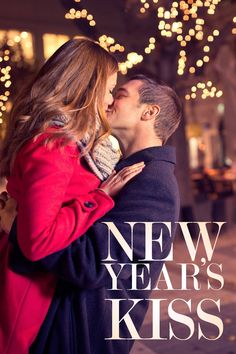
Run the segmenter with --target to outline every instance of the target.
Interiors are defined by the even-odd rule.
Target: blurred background
[[[22,86],[54,51],[67,40],[77,35],[86,35],[95,39],[103,46],[116,55],[120,63],[120,84],[135,73],[144,73],[163,80],[177,91],[183,104],[184,116],[180,127],[170,141],[177,149],[177,164],[176,173],[180,188],[181,200],[181,212],[180,219],[184,221],[227,221],[224,231],[224,236],[219,247],[218,262],[223,262],[226,266],[226,293],[220,293],[229,300],[229,309],[227,313],[231,314],[232,300],[230,296],[235,288],[233,269],[236,246],[234,234],[236,221],[236,137],[236,0],[186,0],[182,1],[160,0],[44,0],[37,1],[27,0],[9,0],[0,2],[0,140],[4,135],[5,127],[15,94],[20,91]],[[234,353],[236,334],[235,330],[221,341],[225,348],[210,346],[194,349],[198,353],[210,352],[215,353]],[[158,348],[141,344],[133,352],[158,353]],[[193,349],[184,347],[179,349],[181,353],[190,353]],[[173,349],[161,347],[161,353],[168,353]],[[231,324],[233,320],[226,314],[226,323]],[[193,227],[192,233],[195,238],[199,231]],[[177,241],[176,246],[182,254],[182,246]],[[234,345],[227,350],[226,342]],[[178,344],[173,347],[178,354]]]
[[[181,1],[159,0],[49,0],[34,1],[26,0],[1,2],[0,21],[0,137],[4,136],[5,124],[15,96],[25,82],[56,49],[71,37],[83,34],[98,40],[103,46],[116,55],[120,63],[120,82],[124,81],[128,76],[141,72],[161,79],[173,87],[181,97],[184,110],[184,117],[181,127],[169,143],[174,144],[177,148],[178,165],[176,170],[181,192],[181,220],[227,220],[229,226],[236,223],[235,191],[236,187],[236,95],[236,0],[213,0],[205,1],[195,0]]]

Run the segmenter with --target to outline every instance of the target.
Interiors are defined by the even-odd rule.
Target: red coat
[[[110,210],[114,204],[113,200],[107,195],[98,189],[100,181],[79,158],[78,146],[74,143],[61,148],[58,140],[50,147],[43,145],[44,140],[50,133],[48,132],[39,136],[35,141],[31,140],[21,148],[16,158],[12,174],[9,178],[7,188],[9,194],[17,200],[18,206],[17,231],[19,244],[22,251],[28,259],[35,261],[64,248],[70,244],[80,236],[97,220]],[[38,331],[47,313],[55,289],[56,279],[50,274],[39,274],[32,279],[15,273],[7,267],[8,254],[11,246],[3,240],[0,263],[0,348],[1,354],[26,354]]]

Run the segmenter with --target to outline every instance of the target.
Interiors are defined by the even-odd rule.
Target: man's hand
[[[10,231],[14,220],[17,214],[17,204],[14,198],[9,198],[8,193],[4,192],[0,194],[0,226],[2,230],[8,234],[9,234]]]

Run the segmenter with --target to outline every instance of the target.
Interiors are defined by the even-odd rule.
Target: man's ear
[[[140,119],[145,120],[150,120],[154,119],[159,115],[160,111],[160,106],[158,105],[148,105],[144,110],[142,114],[142,118]]]

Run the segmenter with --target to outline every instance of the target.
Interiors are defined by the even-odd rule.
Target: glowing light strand
[[[9,88],[11,85],[11,73],[10,75],[11,70],[11,66],[9,65],[10,57],[10,50],[6,49],[0,52],[0,82],[3,89],[3,91],[0,95],[0,124],[4,123],[3,122],[3,117],[4,113],[7,109],[7,103],[9,99],[10,93]]]
[[[195,85],[191,87],[191,91],[186,94],[185,97],[185,98],[187,101],[192,100],[199,98],[205,99],[210,98],[218,98],[222,97],[223,93],[223,91],[219,89],[218,89],[213,85],[212,81],[208,81],[206,82],[199,82]]]
[[[219,30],[215,29],[211,35],[206,36],[204,25],[205,25],[204,19],[198,16],[199,9],[205,9],[208,15],[214,15],[217,7],[221,0],[191,0],[173,1],[169,10],[162,6],[158,6],[159,0],[139,0],[140,5],[139,12],[144,13],[148,10],[157,6],[156,14],[158,22],[158,29],[161,35],[161,36],[169,38],[174,36],[179,43],[180,47],[177,71],[178,75],[183,75],[186,71],[191,74],[195,74],[196,70],[209,62],[210,43],[214,42],[215,37],[219,35]],[[120,62],[119,65],[121,73],[125,75],[128,71],[128,70],[142,61],[144,56],[150,54],[156,47],[154,36],[149,38],[149,43],[144,49],[143,55],[133,52],[127,54],[125,62]],[[187,48],[183,49],[194,40],[203,41],[202,54],[191,67],[187,66],[188,59]],[[99,38],[100,45],[110,52],[125,52],[125,47],[116,42],[114,38],[104,35]],[[87,19],[87,21],[94,21],[96,26],[96,22],[93,16],[85,9],[78,11],[71,8],[65,17],[69,19]],[[191,18],[193,21],[193,25],[185,31],[185,23],[190,21]],[[74,0],[75,3],[81,3],[82,0]],[[236,32],[236,29],[231,29],[233,34]],[[232,23],[236,23],[236,18],[234,18]]]

